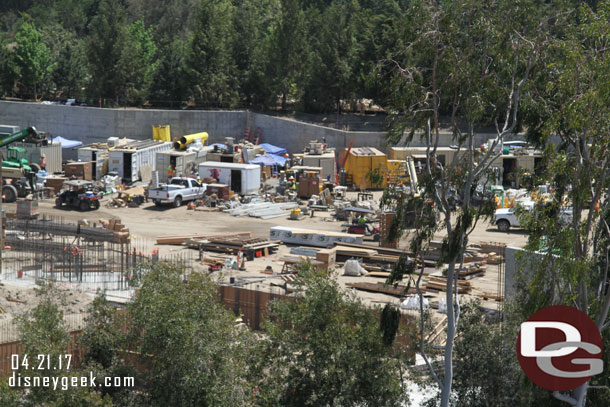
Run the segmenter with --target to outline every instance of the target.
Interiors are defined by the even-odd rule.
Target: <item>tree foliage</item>
[[[270,368],[274,373],[274,380],[264,383],[261,387],[262,398],[268,401],[279,398],[281,404],[286,406],[331,405],[354,406],[393,406],[405,401],[405,392],[401,382],[400,360],[392,357],[382,340],[384,333],[380,328],[379,319],[354,296],[342,291],[332,278],[304,269],[298,273],[302,278],[303,290],[295,301],[275,302],[271,308],[266,331],[269,337],[267,352]]]

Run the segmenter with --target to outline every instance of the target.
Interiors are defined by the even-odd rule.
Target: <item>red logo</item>
[[[566,391],[574,389],[585,383],[593,376],[603,371],[602,350],[602,340],[600,332],[595,323],[583,312],[575,308],[567,306],[549,306],[535,313],[525,322],[521,324],[521,329],[517,342],[517,353],[519,362],[526,375],[537,385],[551,391]]]

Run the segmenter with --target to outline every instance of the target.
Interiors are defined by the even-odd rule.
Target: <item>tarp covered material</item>
[[[266,154],[264,155],[258,156],[248,162],[251,164],[257,164],[267,166],[273,166],[275,165],[283,167],[288,159],[279,155],[271,154]]]
[[[266,143],[261,143],[260,145],[265,151],[265,152],[269,154],[282,155],[287,153],[287,150],[284,148],[276,146]]]
[[[53,137],[52,142],[56,143],[57,142],[61,144],[62,148],[72,148],[77,147],[83,145],[82,141],[72,140],[66,139],[60,136],[58,136],[54,138]]]

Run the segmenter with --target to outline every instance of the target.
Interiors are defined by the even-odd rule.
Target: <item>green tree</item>
[[[360,9],[357,1],[333,1],[321,14],[316,10],[312,10],[308,13],[310,32],[309,37],[312,41],[313,56],[310,62],[313,68],[307,84],[304,99],[305,109],[315,111],[335,111],[340,112],[342,101],[351,102],[354,98],[357,80],[355,76],[358,53],[360,49],[357,38],[357,23]]]
[[[32,92],[22,91],[22,93],[33,95],[34,99],[38,99],[38,89],[51,71],[51,59],[49,50],[43,41],[43,37],[34,24],[24,19],[15,37],[17,46],[12,55],[13,59],[13,66],[18,77],[20,85]]]
[[[89,25],[90,34],[87,40],[87,55],[90,68],[91,80],[87,90],[90,97],[115,98],[121,97],[121,82],[125,76],[120,70],[120,62],[125,53],[125,44],[128,37],[126,12],[119,0],[101,0],[95,16],[91,21]]]
[[[178,405],[183,406],[225,406],[248,405],[253,390],[245,380],[247,354],[250,342],[250,332],[235,325],[234,318],[218,300],[216,287],[207,277],[194,272],[185,281],[183,271],[168,265],[156,265],[143,276],[141,288],[134,300],[128,307],[128,319],[130,323],[129,347],[138,354],[142,363],[150,369],[142,384],[150,404],[154,406]]]
[[[153,74],[150,92],[150,101],[152,105],[161,106],[180,107],[185,98],[186,92],[186,85],[184,69],[184,64],[185,46],[183,40],[177,39],[163,48],[159,51],[160,56]]]
[[[94,372],[95,376],[100,383],[104,382],[105,377],[134,377],[136,381],[136,388],[141,380],[140,375],[131,362],[125,358],[129,350],[126,345],[128,321],[124,318],[125,314],[120,312],[107,301],[104,293],[99,293],[89,307],[85,321],[86,325],[78,339],[79,343],[83,348],[84,353],[82,370]],[[143,400],[138,393],[134,393],[132,388],[110,387],[104,387],[99,391],[104,395],[110,395],[115,405],[135,405]]]
[[[406,401],[400,371],[400,361],[392,357],[383,342],[384,333],[380,328],[379,321],[373,312],[362,304],[356,297],[343,291],[333,278],[307,270],[310,268],[306,265],[298,272],[303,284],[295,301],[277,301],[272,304],[265,329],[269,339],[266,358],[272,363],[266,369],[271,373],[261,388],[261,399],[264,403],[271,403],[279,397],[281,406],[329,406],[333,405],[350,406],[394,406]]]
[[[146,28],[142,20],[139,20],[129,26],[125,43],[122,49],[120,57],[117,63],[117,72],[120,76],[117,78],[118,94],[128,104],[142,104],[147,100],[154,73],[156,69],[157,64],[154,60],[157,49],[152,37],[152,28]]]
[[[60,48],[55,57],[54,69],[51,75],[53,81],[55,85],[55,92],[64,96],[78,98],[84,95],[83,89],[86,85],[88,80],[88,66],[83,42],[71,36],[65,35],[61,43]]]
[[[273,92],[272,98],[281,97],[281,108],[285,110],[289,99],[293,102],[301,99],[309,67],[309,50],[307,24],[304,12],[301,8],[301,2],[296,0],[281,1],[275,24],[271,25],[270,34],[271,45],[269,49],[269,71],[273,79],[271,85]],[[277,100],[273,100],[274,106]]]
[[[406,34],[410,44],[391,62],[397,67],[391,85],[394,91],[391,98],[390,141],[397,144],[409,143],[417,132],[427,146],[426,170],[419,179],[420,198],[407,197],[398,191],[387,191],[383,206],[391,206],[403,214],[411,201],[419,204],[416,213],[421,214],[418,227],[412,233],[411,250],[421,259],[435,233],[441,230],[445,233],[439,263],[448,264],[446,289],[447,317],[447,339],[443,354],[444,364],[439,375],[429,362],[429,369],[441,391],[440,406],[449,406],[454,376],[453,363],[454,341],[460,317],[460,307],[455,274],[462,266],[469,236],[479,220],[490,214],[491,206],[476,206],[472,203],[478,186],[483,187],[490,181],[488,170],[492,162],[500,157],[503,139],[518,129],[521,109],[520,104],[533,68],[539,68],[540,42],[539,32],[544,30],[539,27],[535,16],[536,10],[532,4],[526,4],[520,15],[508,18],[503,9],[509,3],[503,3],[497,8],[471,0],[459,1],[414,1],[408,13],[414,20]],[[440,142],[440,116],[443,111],[449,113],[452,141],[459,147],[450,163],[442,163],[435,155]],[[483,123],[496,125],[496,136],[486,152],[480,154],[475,145],[475,128]],[[394,274],[398,278],[413,270],[401,263]],[[422,334],[421,352],[428,363]],[[397,215],[395,224],[399,225],[406,219]],[[422,269],[416,283],[419,291]],[[403,223],[395,230],[403,230],[407,225]]]
[[[529,106],[533,111],[527,118],[530,136],[545,147],[546,170],[539,180],[553,186],[552,199],[545,205],[538,205],[525,223],[529,234],[527,248],[529,254],[523,256],[519,315],[523,321],[533,312],[550,305],[571,305],[589,315],[607,340],[610,323],[610,302],[608,254],[610,250],[610,201],[608,197],[610,162],[608,128],[610,117],[610,76],[609,72],[610,60],[603,50],[610,32],[610,3],[606,1],[597,3],[597,11],[582,4],[564,27],[564,35],[553,38],[551,45],[553,59]],[[575,406],[608,404],[608,391],[603,389],[610,384],[607,375],[601,374],[569,393],[553,393],[559,399]],[[573,217],[568,221],[563,213],[568,206]],[[550,136],[558,137],[561,143],[549,143]]]
[[[27,355],[29,366],[21,365],[21,369],[15,373],[31,377],[40,376],[66,378],[83,376],[87,374],[74,368],[74,359],[70,370],[62,369],[38,369],[41,354],[52,363],[56,363],[61,357],[65,366],[68,347],[71,338],[64,321],[64,316],[59,306],[66,303],[65,294],[58,290],[53,285],[44,285],[38,289],[39,303],[35,308],[16,319],[20,337],[20,342],[23,347],[21,361]],[[15,404],[5,404],[16,406],[36,406],[45,405],[49,406],[82,407],[88,406],[99,407],[110,407],[113,403],[108,399],[103,397],[93,388],[70,387],[66,390],[61,388],[53,389],[33,386],[29,387],[12,389],[0,388],[0,400]]]
[[[209,107],[234,107],[238,101],[237,85],[235,73],[235,62],[232,57],[232,29],[231,25],[234,8],[229,0],[201,0],[195,11],[196,15],[195,22],[185,62],[185,71],[189,93],[197,105]]]
[[[239,95],[240,103],[250,106],[265,107],[275,102],[277,85],[273,78],[274,74],[270,74],[270,63],[269,58],[270,50],[275,48],[271,41],[272,24],[275,18],[274,11],[281,6],[277,0],[256,1],[252,0],[238,0],[234,2],[233,27],[232,57],[235,62],[235,72],[239,86]]]

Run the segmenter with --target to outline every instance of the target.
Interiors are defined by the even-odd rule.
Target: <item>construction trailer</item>
[[[504,154],[496,158],[490,165],[490,169],[494,175],[493,179],[491,180],[494,184],[498,184],[508,188],[520,188],[523,181],[522,176],[525,174],[536,175],[544,169],[541,166],[543,158],[540,152],[534,152],[529,154]]]
[[[211,148],[205,146],[202,150],[195,152],[172,150],[157,152],[155,162],[155,170],[158,171],[159,182],[164,183],[168,182],[168,170],[170,166],[172,169],[172,174],[179,176],[184,176],[192,174],[193,172],[197,173],[200,163],[207,161],[207,154]]]
[[[328,153],[317,154],[319,155],[309,154],[302,154],[302,165],[310,167],[321,167],[322,169],[320,176],[322,180],[329,180],[334,182],[336,178],[336,161],[334,152],[326,152]]]
[[[522,149],[508,149],[508,154],[503,154],[495,159],[490,166],[491,171],[493,175],[489,181],[490,184],[498,184],[507,187],[519,187],[521,184],[520,174],[523,172],[532,174],[536,174],[541,170],[542,156],[539,151]],[[408,157],[412,158],[416,167],[420,169],[425,168],[427,149],[426,147],[392,147],[390,150],[390,160],[404,160]],[[459,152],[455,149],[448,147],[438,147],[436,151],[436,155],[440,163],[444,165],[449,165],[453,160],[455,155],[459,154],[460,159],[468,152],[464,148]],[[475,156],[479,156],[483,153],[477,150]]]
[[[405,160],[409,157],[412,157],[416,163],[420,166],[426,161],[427,147],[391,147],[389,160]],[[457,150],[449,147],[437,147],[436,152],[436,156],[439,162],[443,165],[447,165],[452,162]],[[464,155],[466,150],[462,149],[459,154],[460,157]]]
[[[258,192],[261,182],[261,168],[259,165],[251,164],[216,162],[207,161],[199,164],[199,176],[201,179],[211,177],[217,179],[218,183],[228,185],[233,192],[243,195],[254,194]]]
[[[155,159],[156,153],[170,150],[172,146],[171,142],[147,140],[142,141],[138,140],[129,142],[109,149],[108,156],[109,160],[108,171],[115,172],[126,182],[132,182],[142,180],[143,173],[150,174],[155,167]]]
[[[375,148],[369,147],[362,147],[349,149],[348,155],[345,160],[344,168],[347,174],[346,185],[355,185],[356,188],[363,189],[379,189],[387,187],[387,173],[388,169],[387,162],[387,156],[383,153]]]

